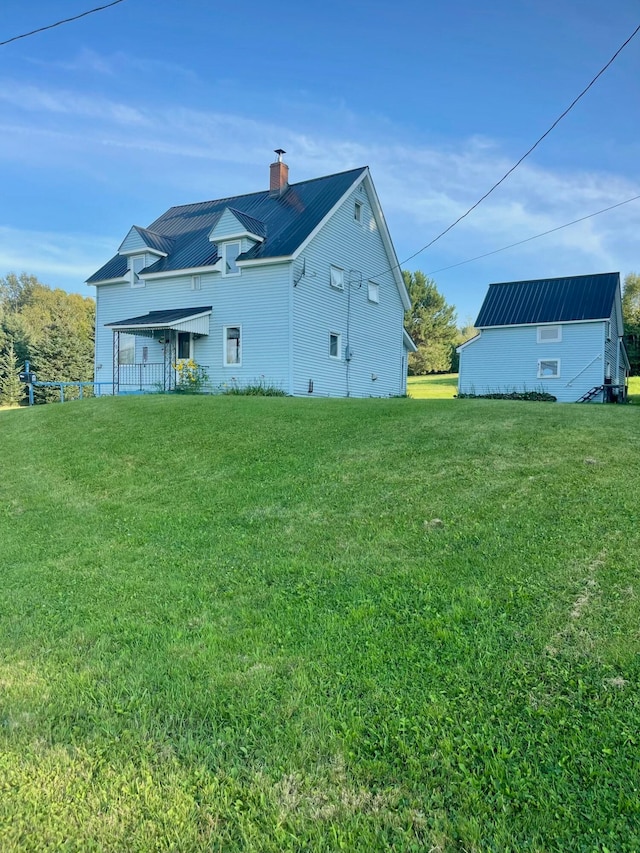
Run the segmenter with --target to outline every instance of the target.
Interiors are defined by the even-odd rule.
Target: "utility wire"
[[[473,205],[464,213],[423,247],[402,261],[390,268],[376,274],[375,277],[398,268],[426,250],[451,230],[474,210],[492,193],[497,189],[538,146],[551,132],[589,90],[615,60],[621,52],[637,34],[640,30],[640,24],[618,49],[611,58],[564,111],[553,123],[504,175]]]
[[[442,268],[428,272],[426,275],[430,275],[457,267],[489,256],[523,244],[555,232],[588,219],[609,211],[638,199],[640,199],[640,195],[631,198],[575,220],[553,228],[541,233],[493,251],[485,253],[470,259]]]
[[[100,11],[107,9],[125,1],[123,0],[112,0],[114,1],[102,6],[94,8],[72,17],[58,21],[52,24],[35,29],[31,31],[11,38],[4,41],[0,42],[0,47],[10,43],[36,34],[74,21]]]

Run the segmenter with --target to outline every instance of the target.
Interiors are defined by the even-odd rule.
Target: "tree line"
[[[19,381],[18,374],[28,360],[38,379],[44,381],[90,381],[93,377],[95,306],[94,299],[48,287],[32,275],[9,273],[5,278],[0,277],[0,405],[17,405],[25,402],[25,386]],[[41,403],[60,398],[56,389],[35,388],[35,401]],[[69,396],[74,396],[74,389],[69,389]]]
[[[41,381],[90,381],[93,377],[95,306],[94,299],[48,287],[32,275],[9,273],[5,278],[0,277],[0,405],[16,405],[24,402],[25,388],[19,381],[18,375],[27,360]],[[405,328],[419,349],[409,356],[409,374],[414,375],[454,372],[458,369],[457,347],[477,333],[470,321],[458,327],[455,306],[449,304],[439,291],[436,282],[420,271],[403,271],[403,276],[411,301],[411,307],[405,314]],[[631,272],[625,277],[622,304],[626,347],[631,364],[631,375],[640,375],[640,275]],[[36,388],[36,403],[59,398],[56,389]],[[69,389],[69,396],[73,396],[75,389]]]

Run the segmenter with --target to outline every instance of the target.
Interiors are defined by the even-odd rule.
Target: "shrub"
[[[520,392],[514,391],[506,393],[497,392],[484,394],[468,393],[459,393],[457,396],[458,399],[466,398],[467,399],[497,399],[520,400],[524,400],[548,402],[556,402],[557,398],[549,393],[542,391],[524,391]]]
[[[287,396],[286,392],[279,387],[267,381],[263,375],[260,378],[252,381],[245,385],[239,384],[235,378],[232,378],[230,383],[223,383],[220,387],[220,393],[227,395],[282,397]]]

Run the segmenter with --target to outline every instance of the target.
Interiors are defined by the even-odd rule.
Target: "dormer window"
[[[241,271],[236,262],[241,252],[241,246],[240,242],[225,243],[223,249],[223,275],[239,275]]]
[[[135,288],[138,287],[145,287],[145,282],[139,275],[146,265],[145,256],[132,257],[130,273],[131,271],[131,287]]]

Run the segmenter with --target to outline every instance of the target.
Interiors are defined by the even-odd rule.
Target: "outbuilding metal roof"
[[[209,233],[225,208],[231,208],[246,217],[245,224],[256,227],[256,236],[265,236],[264,241],[239,257],[238,260],[284,257],[292,255],[367,168],[361,168],[293,184],[281,196],[273,196],[267,191],[187,205],[172,207],[146,229],[140,229],[141,233],[152,234],[157,248],[169,249],[167,256],[147,267],[144,272],[153,273],[211,266],[218,261],[217,246],[209,240]],[[127,259],[117,255],[88,279],[87,283],[101,282],[126,274]]]
[[[589,320],[608,319],[611,315],[616,292],[620,285],[620,274],[617,272],[548,279],[497,283],[491,284],[475,324],[476,328]]]

